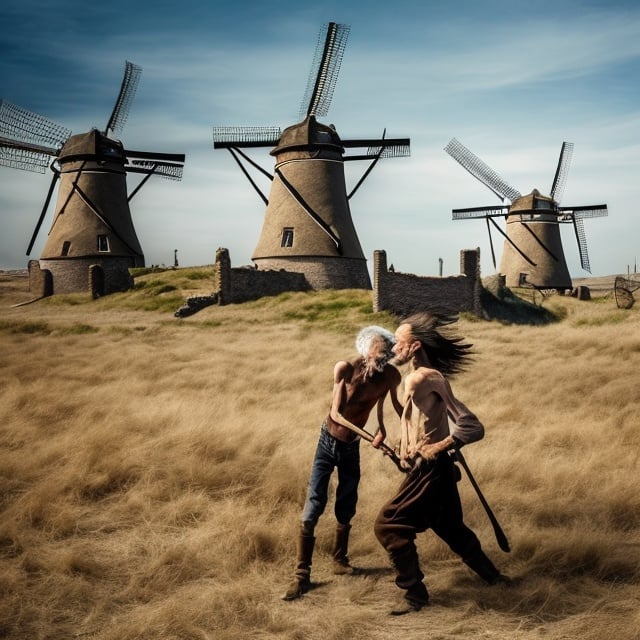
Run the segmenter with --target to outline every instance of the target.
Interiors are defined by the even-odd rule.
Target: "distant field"
[[[402,479],[394,465],[362,442],[362,480],[358,512],[353,522],[351,559],[362,570],[358,576],[332,576],[329,559],[334,523],[331,506],[320,521],[312,577],[316,587],[298,602],[281,601],[294,565],[294,538],[320,424],[329,407],[333,362],[353,355],[355,333],[371,322],[393,329],[398,321],[390,314],[373,314],[370,291],[334,291],[286,294],[240,305],[207,308],[183,320],[172,315],[187,295],[207,290],[208,267],[153,272],[137,278],[135,290],[93,301],[85,294],[55,297],[18,307],[30,298],[25,274],[0,272],[0,637],[13,640],[89,638],[93,640],[342,640],[346,638],[464,640],[638,640],[640,625],[640,496],[637,478],[640,459],[640,306],[619,310],[612,295],[614,276],[576,281],[593,289],[590,302],[556,294],[542,300],[543,317],[523,301],[515,322],[460,317],[459,329],[475,346],[475,365],[452,383],[455,391],[486,424],[486,438],[466,449],[466,458],[511,543],[511,553],[500,552],[482,507],[466,478],[459,483],[466,519],[498,566],[515,580],[513,586],[486,587],[430,532],[417,542],[433,603],[421,612],[396,619],[387,614],[397,592],[387,558],[373,535],[372,520]],[[388,442],[396,445],[399,421],[387,410]]]

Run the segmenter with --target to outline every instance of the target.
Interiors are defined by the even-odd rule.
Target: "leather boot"
[[[336,575],[342,575],[353,574],[356,570],[349,564],[348,553],[348,549],[349,537],[351,526],[350,524],[342,524],[338,523],[336,530],[336,534],[334,548],[332,553],[333,561],[333,573]]]
[[[462,557],[463,562],[468,566],[490,585],[501,583],[508,583],[511,581],[500,572],[482,550],[480,550],[467,557]]]
[[[293,600],[299,598],[310,589],[311,584],[310,579],[310,573],[315,542],[315,537],[308,530],[302,529],[299,534],[297,542],[297,560],[294,577],[282,598],[284,600]]]
[[[403,615],[411,612],[418,611],[428,604],[429,600],[429,595],[426,586],[420,581],[409,587],[389,613],[394,616]]]
[[[410,545],[398,551],[389,552],[389,556],[396,571],[395,583],[405,592],[398,602],[392,609],[390,615],[402,615],[414,611],[418,611],[429,603],[429,595],[426,587],[422,581],[424,577],[419,565],[419,561],[415,545]]]

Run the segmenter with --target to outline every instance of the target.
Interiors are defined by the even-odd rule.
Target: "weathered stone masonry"
[[[216,261],[214,267],[214,284],[213,293],[217,298],[217,304],[223,305],[233,303],[239,303],[264,297],[277,295],[286,291],[307,291],[312,289],[303,273],[268,270],[260,270],[250,267],[240,267],[232,268],[228,249],[221,248],[216,251]]]
[[[481,297],[482,286],[480,275],[480,250],[461,250],[461,260],[460,275],[445,277],[419,276],[412,274],[390,271],[387,266],[386,252],[382,250],[374,251],[374,273],[373,312],[388,311],[401,316],[420,311],[438,311],[450,313],[469,312],[481,316]]]
[[[446,277],[420,276],[391,271],[387,268],[386,251],[374,251],[374,273],[373,308],[375,312],[386,310],[399,315],[405,315],[416,311],[435,310],[453,313],[465,311],[481,316],[481,290],[479,249],[461,251],[461,275]],[[211,304],[226,304],[243,302],[288,291],[307,291],[315,289],[308,281],[304,274],[287,271],[261,270],[250,267],[232,268],[228,249],[221,248],[216,251],[216,260],[214,268],[214,283]]]

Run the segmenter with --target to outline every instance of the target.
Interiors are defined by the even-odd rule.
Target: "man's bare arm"
[[[390,386],[389,393],[394,409],[399,417],[401,417],[404,409],[403,403],[402,405],[398,399],[397,390],[401,380],[399,372],[398,373],[396,369],[393,377],[394,379]]]
[[[375,448],[378,448],[383,441],[385,440],[386,436],[386,428],[384,424],[384,403],[386,396],[386,394],[380,398],[377,403],[377,415],[378,427],[371,445]]]
[[[404,402],[404,409],[401,418],[401,432],[400,455],[401,461],[411,467],[411,461],[409,458],[408,450],[409,438],[409,428],[411,421],[413,403],[412,402],[412,395],[405,395]]]
[[[338,362],[334,368],[334,381],[332,403],[330,411],[330,416],[333,421],[352,431],[366,440],[370,442],[372,438],[371,434],[360,428],[344,417],[343,411],[347,401],[346,384],[345,376],[348,366],[346,362]]]

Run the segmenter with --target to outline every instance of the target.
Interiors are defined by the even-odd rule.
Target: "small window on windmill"
[[[292,247],[293,245],[294,229],[291,227],[285,227],[282,232],[281,243],[281,247]]]
[[[62,247],[61,256],[68,256],[71,244],[71,242],[69,241],[64,241]]]
[[[534,208],[537,209],[553,210],[552,202],[548,200],[545,200],[536,198],[534,201]]]
[[[527,285],[527,273],[521,273],[523,272],[519,273],[519,282],[518,286],[521,287],[526,287]]]
[[[99,252],[109,252],[109,247],[108,236],[106,235],[98,235],[97,238],[97,247]]]

